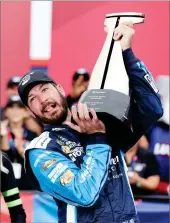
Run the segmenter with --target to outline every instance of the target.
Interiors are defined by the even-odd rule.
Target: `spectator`
[[[72,80],[72,89],[71,94],[67,96],[67,103],[69,108],[71,108],[72,105],[78,102],[79,98],[81,97],[82,93],[86,91],[88,86],[89,80],[90,79],[89,74],[86,69],[82,68],[80,69],[78,69],[74,74]]]
[[[1,139],[1,147],[3,151],[6,151],[10,159],[13,164],[14,170],[15,175],[17,179],[18,187],[21,189],[30,189],[26,182],[25,183],[26,177],[24,171],[24,150],[30,141],[34,139],[34,138],[38,135],[33,132],[29,131],[24,125],[25,114],[26,115],[27,115],[27,111],[25,107],[22,103],[19,96],[12,96],[8,101],[7,106],[6,104],[4,113],[6,118],[6,120],[2,121],[1,124],[1,133],[0,131]]]
[[[22,201],[20,197],[19,190],[17,186],[13,170],[13,168],[7,154],[3,153],[0,151],[0,165],[1,183],[2,181],[1,187],[1,191],[7,206],[9,211],[10,217],[12,223],[25,223],[26,221],[26,214],[22,204]]]
[[[159,165],[153,153],[152,153],[147,150],[140,147],[140,143],[141,139],[143,142],[143,137],[126,153],[125,157],[128,168],[128,175],[132,190],[133,194],[135,195],[139,195],[152,194],[156,189],[160,181],[159,172]]]
[[[7,101],[11,96],[18,95],[18,91],[17,88],[18,90],[18,85],[20,81],[21,77],[17,76],[14,76],[10,79],[9,80],[6,87],[6,93]],[[0,117],[2,121],[4,118],[4,108],[0,108]]]
[[[9,80],[7,84],[6,91],[7,100],[8,100],[13,96],[17,96],[18,94],[18,85],[21,79],[21,77],[17,76],[15,76],[10,79]],[[25,116],[24,123],[30,131],[36,132],[38,135],[41,134],[43,127],[40,123],[31,116],[30,116],[28,112],[25,112]],[[1,107],[0,110],[0,120],[4,120],[4,108]]]
[[[162,117],[150,130],[147,135],[149,142],[149,146],[151,151],[155,154],[156,158],[159,163],[160,167],[160,183],[157,189],[157,192],[165,194],[169,193],[169,159],[170,145],[169,124],[169,76],[166,76],[160,75],[157,80],[157,85],[159,89],[161,97],[162,104],[164,109],[164,113]]]

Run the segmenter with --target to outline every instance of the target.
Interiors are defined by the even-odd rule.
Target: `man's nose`
[[[46,96],[44,95],[39,95],[39,98],[38,98],[41,104],[42,104],[48,100]]]

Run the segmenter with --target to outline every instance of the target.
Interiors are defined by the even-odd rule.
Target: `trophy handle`
[[[120,22],[131,20],[134,24],[143,23],[145,15],[142,13],[128,12],[130,13],[119,13],[107,14],[105,20],[104,24],[107,28],[108,31],[106,39],[100,54],[94,67],[92,73],[89,84],[88,89],[110,89],[129,95],[129,81],[124,64],[122,55],[122,51],[120,43],[120,41],[114,41],[113,36],[114,29],[118,26]]]

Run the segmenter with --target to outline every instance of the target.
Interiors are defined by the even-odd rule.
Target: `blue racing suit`
[[[25,167],[27,173],[38,190],[46,192],[52,196],[58,205],[58,217],[60,223],[70,222],[87,223],[138,223],[139,221],[136,211],[132,194],[127,177],[127,171],[124,159],[124,153],[137,142],[140,137],[146,132],[148,128],[162,116],[163,112],[158,92],[153,80],[152,76],[142,62],[134,56],[131,47],[123,52],[124,61],[129,78],[129,83],[131,91],[131,118],[133,134],[129,143],[122,148],[117,147],[113,142],[111,147],[107,140],[107,135],[103,133],[97,133],[89,135],[80,134],[66,125],[54,126],[50,126],[46,127],[44,132],[30,143],[25,153],[26,159]],[[67,211],[71,204],[74,209],[74,213],[70,221]]]

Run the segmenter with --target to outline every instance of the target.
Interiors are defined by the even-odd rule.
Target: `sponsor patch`
[[[49,173],[48,178],[51,179],[52,184],[53,182],[54,184],[56,180],[60,175],[60,174],[64,172],[68,167],[67,165],[63,165],[62,163],[57,163],[56,167]]]
[[[136,222],[132,219],[125,221],[121,222],[123,223],[134,223]]]
[[[72,171],[71,170],[67,170],[60,178],[60,182],[62,186],[64,186],[69,183],[70,183],[74,175]]]
[[[57,131],[66,130],[64,128],[52,128],[52,131]]]
[[[89,156],[85,162],[86,166],[86,168],[81,174],[80,183],[83,183],[87,178],[91,177],[91,174],[94,167],[95,161],[96,160],[92,157],[92,153],[94,152],[90,151],[92,152],[88,152],[87,155]]]
[[[158,89],[156,86],[152,77],[150,74],[146,74],[144,77],[145,79],[150,85],[155,92],[158,93],[159,90]]]
[[[36,167],[41,159],[47,155],[51,153],[52,152],[47,151],[38,156],[34,163],[34,167]]]
[[[52,159],[48,160],[43,164],[42,163],[42,167],[43,173],[45,171],[53,165],[58,163],[56,161],[53,157]]]
[[[64,152],[67,154],[71,152],[70,148],[67,146],[62,146],[63,153]]]
[[[36,144],[36,146],[35,144],[36,148],[41,148],[45,149],[50,141],[51,141],[51,138],[49,136],[49,132],[46,132],[42,133],[40,137],[39,138],[39,139]]]

